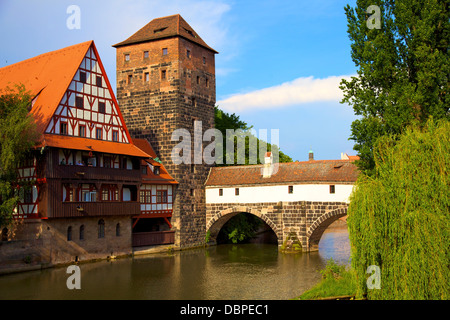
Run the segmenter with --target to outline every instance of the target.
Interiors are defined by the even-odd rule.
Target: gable
[[[130,138],[126,128],[124,122],[102,64],[94,45],[92,44],[87,51],[83,59],[58,105],[49,122],[45,130],[46,134],[57,134],[85,138],[126,143],[130,143]]]

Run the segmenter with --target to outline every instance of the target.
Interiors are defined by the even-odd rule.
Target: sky
[[[356,154],[353,148],[354,142],[350,140],[351,124],[356,118],[351,106],[340,103],[343,94],[339,87],[340,80],[356,74],[356,67],[351,59],[350,44],[344,7],[348,4],[355,7],[355,0],[277,0],[97,0],[93,1],[61,0],[0,0],[0,68],[44,53],[93,39],[115,93],[116,87],[116,50],[113,45],[126,39],[153,19],[179,13],[209,46],[220,52],[216,56],[216,105],[226,112],[236,114],[259,134],[260,130],[267,132],[268,142],[271,143],[271,130],[278,130],[279,149],[296,161],[307,161],[310,149],[317,160],[340,159],[341,153]],[[71,4],[79,7],[79,24],[72,28],[74,22]]]

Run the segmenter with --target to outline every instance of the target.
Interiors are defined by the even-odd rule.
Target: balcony
[[[50,218],[58,218],[81,217],[110,216],[135,216],[140,214],[140,204],[135,201],[119,201],[117,202],[59,202],[53,209]]]
[[[108,181],[125,182],[139,182],[141,179],[141,175],[140,170],[117,169],[113,168],[96,167],[88,166],[66,165],[57,165],[52,168],[51,172],[48,172],[47,176],[53,178],[69,179],[92,180]]]

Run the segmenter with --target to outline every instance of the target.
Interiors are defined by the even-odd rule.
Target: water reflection
[[[9,275],[0,276],[0,299],[149,299],[153,300],[162,299],[166,300],[189,299],[197,300],[212,299],[291,299],[313,286],[320,280],[319,270],[325,266],[327,259],[332,258],[339,263],[348,263],[350,252],[348,241],[348,234],[345,229],[326,231],[319,245],[319,252],[295,255],[280,253],[275,245],[263,244],[221,245],[204,249],[190,250],[169,254],[152,255],[131,259],[120,259],[115,261],[81,264],[81,290],[68,290],[65,283],[69,276],[66,272],[66,268],[60,268]]]

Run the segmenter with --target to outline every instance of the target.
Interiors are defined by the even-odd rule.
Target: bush
[[[358,295],[367,295],[367,299],[449,299],[449,247],[450,243],[449,228],[449,210],[450,206],[448,172],[450,165],[450,125],[448,121],[435,122],[431,119],[424,128],[409,128],[398,140],[391,137],[381,138],[377,143],[377,147],[374,151],[376,163],[374,176],[360,175],[350,200],[348,215],[349,236],[352,249],[352,265],[357,275]],[[368,290],[366,282],[369,276],[366,272],[369,265],[379,266],[381,273],[381,289]]]

